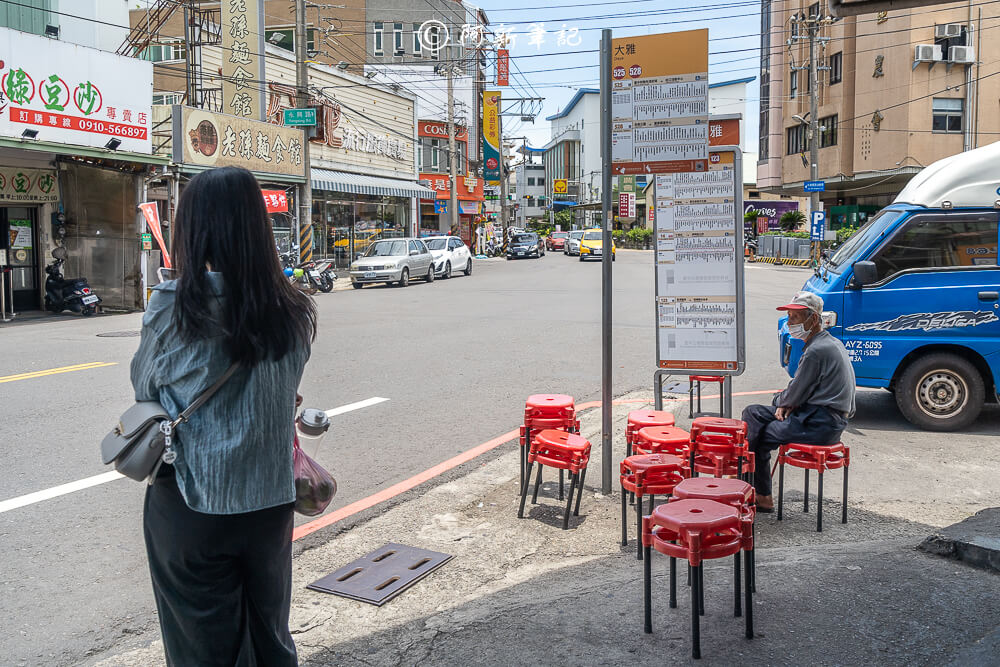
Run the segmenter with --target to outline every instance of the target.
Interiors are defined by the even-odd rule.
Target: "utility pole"
[[[305,182],[300,189],[299,249],[299,262],[312,261],[312,204],[309,132],[305,131],[302,154],[305,165]],[[309,104],[307,50],[305,0],[295,0],[295,40],[297,108],[307,108]]]
[[[449,200],[450,234],[459,234],[459,217],[457,197],[457,165],[459,158],[456,149],[456,133],[454,113],[454,65],[448,65],[447,74],[447,110],[449,167],[450,175],[450,187]]]
[[[501,126],[500,139],[500,152],[501,156],[500,175],[501,201],[501,226],[503,234],[503,243],[506,244],[508,221],[508,188],[506,144],[503,138],[502,131],[502,115],[498,120]]]

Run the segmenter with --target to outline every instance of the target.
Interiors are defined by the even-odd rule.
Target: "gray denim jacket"
[[[240,368],[217,393],[185,423],[178,426],[174,441],[178,456],[174,464],[178,486],[189,508],[207,514],[237,514],[295,502],[292,461],[296,391],[311,350],[307,344],[277,361],[266,360],[251,368]],[[189,343],[179,339],[172,322],[176,290],[175,280],[156,285],[144,316],[141,341],[130,367],[136,401],[157,400],[174,418],[225,372],[231,362],[220,335]],[[210,272],[208,276],[216,295],[223,299],[223,275]]]

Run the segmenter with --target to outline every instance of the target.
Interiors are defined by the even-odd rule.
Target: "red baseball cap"
[[[799,310],[810,310],[820,316],[823,311],[823,302],[822,298],[815,294],[807,291],[799,291],[790,303],[778,307],[776,310],[780,311]]]

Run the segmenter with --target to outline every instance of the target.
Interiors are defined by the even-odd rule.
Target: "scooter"
[[[93,315],[102,301],[100,297],[92,291],[85,277],[65,279],[62,272],[62,266],[67,257],[67,251],[62,246],[51,251],[55,261],[44,268],[47,275],[45,286],[45,308],[54,313],[59,313],[65,310],[69,310],[87,316]]]
[[[332,263],[328,261],[312,261],[295,264],[295,258],[298,250],[297,246],[293,246],[287,253],[278,254],[284,269],[301,269],[304,275],[299,280],[304,283],[308,283],[313,289],[328,293],[332,290],[337,277],[332,268]]]

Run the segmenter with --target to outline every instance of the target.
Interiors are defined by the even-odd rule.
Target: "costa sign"
[[[448,127],[446,123],[434,121],[421,121],[418,125],[418,135],[424,137],[441,138],[448,139]],[[456,125],[455,131],[456,133],[456,140],[461,141],[468,141],[468,132],[467,128]]]

